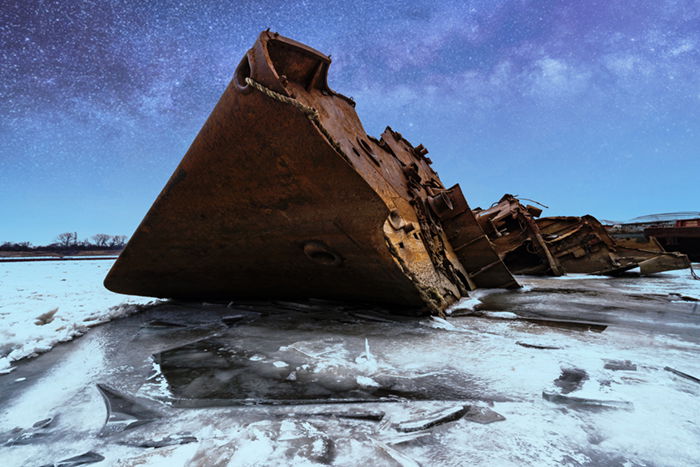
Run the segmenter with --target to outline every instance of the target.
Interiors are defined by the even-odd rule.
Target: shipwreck
[[[353,100],[332,90],[326,81],[331,59],[317,50],[266,30],[241,60],[232,79],[198,135],[105,279],[107,289],[126,294],[185,299],[297,299],[314,298],[372,303],[438,313],[477,287],[519,287],[468,205],[458,185],[447,189],[431,166],[427,148],[413,145],[390,127],[378,138],[367,135],[356,113]]]
[[[550,275],[557,276],[567,273],[579,273],[603,275],[616,275],[639,266],[641,274],[651,274],[664,271],[691,267],[687,255],[675,252],[667,252],[656,240],[646,240],[640,243],[611,238],[604,226],[593,216],[564,216],[539,218],[543,210],[531,205],[523,205],[517,197],[507,194],[487,210],[475,209],[475,216],[507,267],[516,274]]]

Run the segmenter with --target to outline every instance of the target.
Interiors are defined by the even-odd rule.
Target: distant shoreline
[[[116,260],[119,256],[80,256],[82,257],[69,256],[61,257],[57,256],[55,257],[14,257],[10,258],[6,257],[0,257],[0,263],[17,262],[30,262],[53,261],[83,261],[106,260]]]
[[[121,253],[122,249],[95,249],[97,250],[61,251],[50,250],[46,251],[38,251],[34,250],[28,251],[0,251],[0,262],[33,261],[78,260],[105,259],[114,259]]]

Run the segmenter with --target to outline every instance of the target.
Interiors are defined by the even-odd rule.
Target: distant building
[[[700,212],[693,211],[689,212],[683,212],[655,214],[637,217],[625,222],[604,221],[611,235],[615,237],[655,237],[667,251],[678,251],[688,255],[691,261],[700,261]]]

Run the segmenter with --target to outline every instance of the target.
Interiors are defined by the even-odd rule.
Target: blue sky
[[[15,1],[0,0],[0,241],[51,242],[60,231],[77,231],[82,239],[96,233],[131,234],[171,174],[228,83],[239,60],[266,27],[333,55],[329,83],[335,90],[355,98],[358,112],[368,133],[378,135],[389,124],[415,144],[425,144],[445,184],[460,183],[472,207],[489,205],[506,192],[536,199],[550,206],[548,215],[592,215],[608,219],[624,219],[655,212],[700,210],[700,3],[695,1],[548,0],[379,2],[362,0],[286,2],[264,1]]]

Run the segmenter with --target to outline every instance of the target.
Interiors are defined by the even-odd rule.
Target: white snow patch
[[[0,374],[7,374],[13,371],[15,368],[11,366],[11,360],[7,357],[3,357],[1,358],[0,359]]]
[[[102,280],[111,266],[112,261],[57,261],[52,262],[17,262],[1,263],[0,270],[0,375],[12,371],[12,362],[50,350],[58,343],[68,341],[85,333],[87,328],[137,311],[134,305],[150,302],[148,298],[114,294],[103,287]]]
[[[369,374],[375,373],[378,369],[378,364],[376,358],[372,354],[370,350],[368,339],[365,339],[365,351],[356,358],[355,361],[359,370]]]
[[[514,313],[510,312],[486,312],[484,315],[490,318],[503,319],[517,319],[518,315]]]
[[[517,290],[499,289],[477,289],[469,292],[469,296],[461,299],[446,310],[446,314],[450,315],[459,310],[474,311],[478,305],[482,303],[483,298],[493,294],[499,293],[510,292],[515,293],[522,289]]]
[[[430,327],[437,329],[452,330],[456,330],[456,328],[453,324],[442,318],[437,317],[433,316],[428,320],[421,321],[421,324]]]
[[[248,465],[261,465],[260,460],[268,459],[274,451],[276,443],[269,434],[263,430],[251,425],[250,430],[239,440],[237,448],[232,456],[229,460],[227,465],[231,466]]]
[[[356,381],[359,385],[367,387],[380,387],[380,384],[378,383],[373,379],[369,377],[360,375],[356,377]]]

